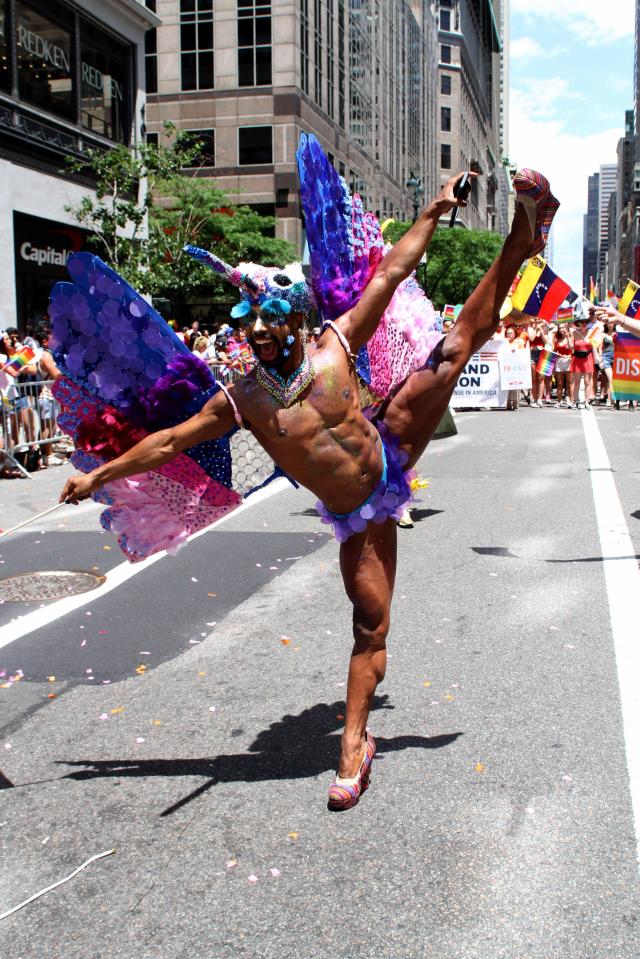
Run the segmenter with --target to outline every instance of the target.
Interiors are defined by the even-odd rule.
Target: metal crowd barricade
[[[41,450],[45,447],[66,440],[57,427],[59,406],[51,391],[53,381],[44,381],[22,382],[18,380],[3,389],[0,395],[2,449],[0,449],[0,468],[9,465],[19,470],[25,477],[30,478],[30,473],[16,455],[37,448]]]
[[[57,425],[59,405],[51,393],[52,381],[22,382],[18,380],[4,388],[0,394],[0,435],[2,442],[0,449],[0,467],[9,466],[19,470],[25,477],[30,478],[30,473],[16,455],[37,447],[41,449],[46,446],[66,441],[71,445],[72,441],[60,432]],[[208,364],[215,378],[226,385],[243,379],[243,371],[218,362]]]

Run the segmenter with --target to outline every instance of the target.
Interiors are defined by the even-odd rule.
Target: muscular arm
[[[354,353],[369,340],[374,333],[382,316],[399,284],[411,274],[428,248],[440,218],[455,206],[465,206],[465,201],[459,201],[454,197],[453,187],[462,174],[458,173],[443,186],[440,193],[423,212],[402,239],[398,241],[382,260],[358,303],[338,320],[338,325],[346,337]]]
[[[640,337],[640,319],[632,318],[626,316],[613,309],[612,306],[595,311],[598,319],[611,322],[612,321],[622,326],[625,330],[634,334]]]
[[[197,414],[178,426],[152,433],[120,456],[85,475],[72,476],[66,483],[59,500],[75,502],[84,499],[107,483],[156,468],[170,461],[181,452],[204,441],[216,439],[228,432],[235,424],[233,411],[224,393],[220,390]]]

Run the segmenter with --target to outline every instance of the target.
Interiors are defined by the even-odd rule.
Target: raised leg
[[[414,466],[432,436],[447,406],[461,371],[471,356],[491,337],[499,322],[499,311],[520,266],[529,253],[532,241],[532,230],[529,217],[523,205],[518,202],[511,230],[500,253],[488,271],[467,300],[453,328],[445,338],[440,348],[439,362],[433,364],[435,368],[427,368],[411,375],[389,402],[383,414],[384,422],[393,433],[401,438],[401,446],[409,455],[408,466]]]
[[[350,778],[356,775],[363,757],[367,721],[376,688],[384,677],[386,666],[386,641],[390,620],[390,609],[395,579],[396,561],[396,522],[391,519],[382,524],[369,523],[365,531],[350,537],[340,548],[340,566],[347,594],[353,605],[353,644],[348,677],[345,725],[342,740],[338,772],[341,777]]]

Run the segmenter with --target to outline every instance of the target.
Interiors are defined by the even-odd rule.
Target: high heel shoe
[[[518,202],[522,204],[527,212],[533,236],[533,242],[529,253],[529,257],[543,252],[546,245],[551,224],[560,204],[558,200],[551,193],[549,181],[538,172],[526,168],[517,172],[512,181]]]
[[[357,774],[354,778],[349,779],[337,776],[335,781],[330,785],[328,793],[328,809],[336,811],[350,809],[358,803],[361,795],[365,792],[369,785],[372,760],[376,750],[376,742],[367,728],[366,735],[366,743],[364,755]]]

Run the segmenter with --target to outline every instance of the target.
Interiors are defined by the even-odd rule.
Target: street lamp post
[[[410,177],[406,183],[406,187],[413,195],[413,222],[415,223],[418,217],[419,207],[419,201],[422,194],[424,194],[424,189],[421,183],[421,179],[416,177],[412,171],[410,171]]]

